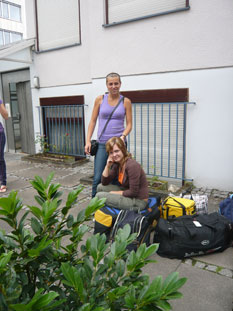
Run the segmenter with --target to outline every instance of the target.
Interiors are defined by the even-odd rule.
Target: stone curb
[[[233,279],[233,270],[229,269],[219,266],[211,265],[207,263],[195,260],[196,259],[190,258],[189,259],[185,259],[181,262],[188,265],[194,267],[204,270],[219,274],[220,275]]]

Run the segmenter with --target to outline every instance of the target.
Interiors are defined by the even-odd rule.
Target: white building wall
[[[104,1],[95,1],[87,0],[81,2],[81,37],[82,42],[80,46],[58,50],[54,52],[48,52],[35,55],[35,65],[42,87],[46,87],[90,82],[92,78],[104,77],[108,72],[116,71],[123,75],[165,72],[203,68],[213,68],[233,65],[232,41],[233,33],[233,1],[223,0],[200,0],[190,1],[191,10],[156,17],[106,28],[102,27],[104,16]],[[30,16],[33,16],[34,9],[32,6]],[[30,34],[35,37],[35,32]]]
[[[232,159],[233,150],[232,137],[233,129],[231,118],[233,111],[232,99],[233,95],[232,83],[233,79],[233,56],[232,49],[233,27],[233,2],[228,0],[200,0],[190,1],[191,10],[129,23],[103,29],[104,17],[104,1],[95,1],[87,0],[81,2],[81,24],[82,42],[80,46],[49,52],[34,54],[34,64],[31,68],[31,77],[39,75],[41,87],[39,90],[32,88],[34,110],[35,132],[39,132],[39,126],[37,108],[41,97],[84,95],[85,101],[85,121],[86,131],[89,122],[95,97],[106,90],[104,77],[108,72],[115,71],[122,75],[122,91],[179,88],[189,88],[189,102],[196,102],[196,105],[189,105],[187,113],[186,154],[186,177],[194,180],[195,186],[229,190],[233,190],[233,163]],[[31,36],[36,35],[31,30]]]
[[[232,121],[233,109],[232,101],[233,95],[233,89],[231,86],[233,79],[233,68],[219,68],[221,69],[200,70],[132,76],[122,77],[122,91],[135,90],[178,88],[189,88],[190,98],[190,102],[197,103],[188,105],[187,113],[186,154],[186,178],[193,179],[196,186],[220,189],[229,191],[233,189],[233,163],[232,159],[233,149],[233,125]],[[39,106],[39,98],[46,97],[80,95],[84,95],[85,99],[85,117],[86,129],[90,119],[94,100],[96,96],[105,92],[105,79],[94,79],[92,84],[88,84],[58,87],[52,88],[43,88],[39,90],[33,89],[33,101],[35,106]],[[35,122],[35,132],[39,132],[39,122]],[[34,120],[38,120],[37,109],[35,107],[34,116]]]

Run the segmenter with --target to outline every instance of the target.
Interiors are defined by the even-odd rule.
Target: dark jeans
[[[92,187],[92,196],[93,198],[96,194],[98,184],[100,184],[101,180],[102,173],[105,167],[107,161],[108,155],[105,148],[105,144],[101,143],[99,143],[97,152],[95,156],[94,163],[94,175]]]
[[[2,131],[1,129],[0,134],[0,179],[1,185],[6,185],[6,165],[4,157],[4,150],[6,139],[4,130]]]

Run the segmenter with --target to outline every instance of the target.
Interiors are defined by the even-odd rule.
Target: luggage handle
[[[167,199],[166,198],[162,204],[162,209],[165,210],[164,208],[164,204],[166,204],[166,203],[169,198],[172,198],[175,202],[179,204],[183,211],[183,215],[186,215],[186,209],[184,205],[178,201],[174,199],[176,198],[173,197],[168,197]],[[169,210],[168,208],[166,209],[167,219],[169,219],[169,214],[168,216]]]
[[[196,232],[195,228],[189,228],[183,220],[182,221],[183,225],[187,231],[191,239],[192,239],[196,236]]]

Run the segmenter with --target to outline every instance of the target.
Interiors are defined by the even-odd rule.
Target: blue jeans
[[[4,157],[4,150],[6,139],[4,130],[2,131],[0,131],[0,184],[1,182],[0,186],[3,185],[5,186],[6,184],[6,165]]]
[[[92,197],[95,197],[97,191],[97,187],[99,183],[100,185],[102,173],[105,167],[107,161],[108,155],[106,151],[105,144],[103,143],[99,143],[97,152],[95,156],[94,163],[94,175],[92,187]]]

